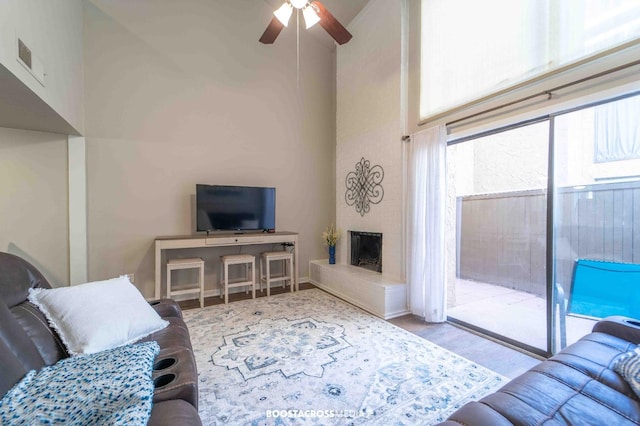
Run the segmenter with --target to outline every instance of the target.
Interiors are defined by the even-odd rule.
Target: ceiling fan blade
[[[348,42],[352,37],[348,30],[318,1],[313,1],[311,4],[320,18],[320,24],[338,44],[342,45]]]
[[[262,44],[272,44],[276,39],[284,27],[284,25],[274,16],[259,40]]]

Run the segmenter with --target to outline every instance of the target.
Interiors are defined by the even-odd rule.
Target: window
[[[421,119],[444,113],[463,104],[477,101],[488,95],[504,95],[503,91],[518,88],[546,74],[586,58],[602,60],[605,56],[608,68],[620,64],[616,55],[621,49],[640,45],[640,3],[636,0],[486,0],[480,2],[473,0],[422,0],[421,77],[420,114]]]
[[[594,163],[604,163],[614,161],[632,160],[640,158],[640,121],[637,116],[640,109],[640,98],[635,97],[618,102],[601,105],[595,108],[593,124],[595,145],[594,150]]]

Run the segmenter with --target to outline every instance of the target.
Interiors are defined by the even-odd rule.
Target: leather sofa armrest
[[[153,376],[155,389],[154,392],[154,403],[163,401],[181,399],[187,401],[197,409],[198,405],[198,379],[196,362],[193,354],[191,350],[186,348],[170,348],[166,349],[162,349],[156,359],[154,367]]]
[[[192,405],[185,401],[181,400],[170,400],[158,403],[154,403],[150,418],[148,422],[148,426],[202,426],[202,423],[197,411]]]
[[[162,318],[169,317],[175,317],[182,318],[182,311],[180,307],[177,302],[172,299],[159,299],[161,300],[150,301],[149,303],[152,307]]]
[[[635,344],[640,344],[640,320],[621,316],[610,316],[597,322],[593,328],[593,332],[599,332],[608,334],[626,340]]]

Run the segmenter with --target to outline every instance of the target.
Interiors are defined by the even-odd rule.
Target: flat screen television
[[[236,231],[275,230],[275,209],[276,197],[275,188],[196,184],[196,225],[197,231]]]

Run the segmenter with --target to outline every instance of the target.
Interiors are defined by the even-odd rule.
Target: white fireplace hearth
[[[380,273],[351,265],[337,264],[330,265],[327,260],[315,260],[310,262],[310,281],[316,286],[383,319],[389,319],[408,314],[407,305],[407,290],[406,283],[387,277]]]

